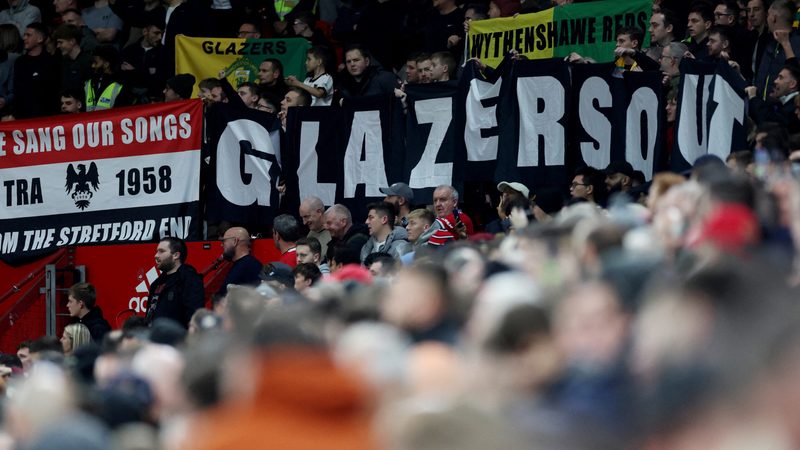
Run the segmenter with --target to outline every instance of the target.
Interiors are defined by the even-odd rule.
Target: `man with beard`
[[[228,284],[257,286],[260,282],[259,274],[262,269],[262,263],[251,254],[251,241],[249,233],[245,228],[239,227],[232,227],[226,231],[221,241],[223,249],[222,257],[233,264],[217,294],[226,295]]]
[[[121,73],[126,77],[126,82],[131,88],[135,96],[139,99],[157,99],[161,97],[166,78],[163,68],[164,64],[163,60],[164,55],[161,43],[164,28],[163,19],[153,19],[142,28],[142,38],[137,42],[125,47],[121,53]]]
[[[411,210],[411,205],[414,199],[414,195],[412,190],[406,183],[398,182],[386,188],[379,188],[380,192],[386,195],[383,201],[394,204],[397,212],[396,223],[394,224],[405,228],[408,222],[407,217]]]
[[[128,106],[132,103],[130,89],[124,85],[117,73],[117,69],[119,62],[119,51],[111,45],[100,45],[93,51],[91,67],[93,76],[85,84],[85,106],[87,112],[110,109],[115,107]]]
[[[769,97],[767,101],[762,100],[758,95],[757,88],[753,86],[746,87],[745,91],[749,98],[749,104],[748,113],[751,119],[758,125],[770,122],[776,123],[786,127],[789,134],[800,132],[800,121],[795,113],[795,98],[800,90],[800,69],[788,65],[783,67],[773,82]]]
[[[605,170],[606,177],[605,181],[609,198],[614,194],[618,192],[626,193],[632,188],[634,174],[634,170],[630,163],[626,161],[614,161],[616,162],[611,162]]]
[[[159,318],[168,318],[177,322],[187,328],[190,320],[195,311],[204,307],[204,290],[202,278],[193,267],[185,263],[188,252],[186,244],[183,240],[172,237],[165,237],[159,242],[155,256],[156,265],[161,274],[150,286],[147,312],[145,317],[148,324]]]

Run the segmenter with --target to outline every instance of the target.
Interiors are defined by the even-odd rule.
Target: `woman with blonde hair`
[[[84,324],[78,323],[74,323],[66,326],[60,340],[62,344],[63,351],[65,355],[71,355],[76,349],[89,344],[92,342],[90,331]]]

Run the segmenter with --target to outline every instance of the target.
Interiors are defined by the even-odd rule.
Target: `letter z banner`
[[[146,242],[169,236],[196,240],[198,232],[200,152],[202,128],[202,104],[198,99],[157,105],[115,109],[108,111],[2,123],[0,127],[0,184],[3,206],[0,210],[0,259],[9,264],[19,264],[64,246],[103,243]]]

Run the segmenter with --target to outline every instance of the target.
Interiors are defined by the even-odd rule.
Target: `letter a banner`
[[[513,17],[472,21],[467,39],[467,54],[469,58],[478,58],[490,67],[496,67],[507,53],[515,49],[529,59],[563,58],[574,52],[599,62],[611,62],[614,58],[613,53],[616,46],[616,30],[624,26],[637,28],[647,34],[641,45],[646,48],[649,44],[649,19],[652,6],[652,0],[609,0],[565,5],[530,14],[523,14]]]
[[[223,70],[234,89],[246,81],[258,82],[259,65],[266,59],[277,59],[282,63],[284,70],[282,77],[293,75],[302,80],[306,75],[305,65],[306,53],[311,44],[304,38],[278,39],[242,39],[196,38],[179,35],[176,39],[176,73],[189,73],[195,76],[197,83],[206,78],[219,78],[219,70]],[[192,96],[197,95],[197,87],[195,86]]]
[[[0,123],[0,176],[3,192],[0,213],[0,259],[9,264],[18,264],[63,246],[102,243],[148,242],[167,236],[196,240],[199,228],[199,182],[202,127],[202,104],[198,99],[106,111]]]

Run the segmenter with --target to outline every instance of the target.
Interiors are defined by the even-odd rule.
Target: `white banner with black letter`
[[[244,108],[218,103],[206,109],[206,123],[208,140],[207,149],[210,165],[205,175],[206,199],[206,219],[212,222],[227,221],[239,224],[270,224],[276,208],[279,204],[279,195],[276,188],[281,174],[280,161],[280,123],[275,115],[248,108]]]

